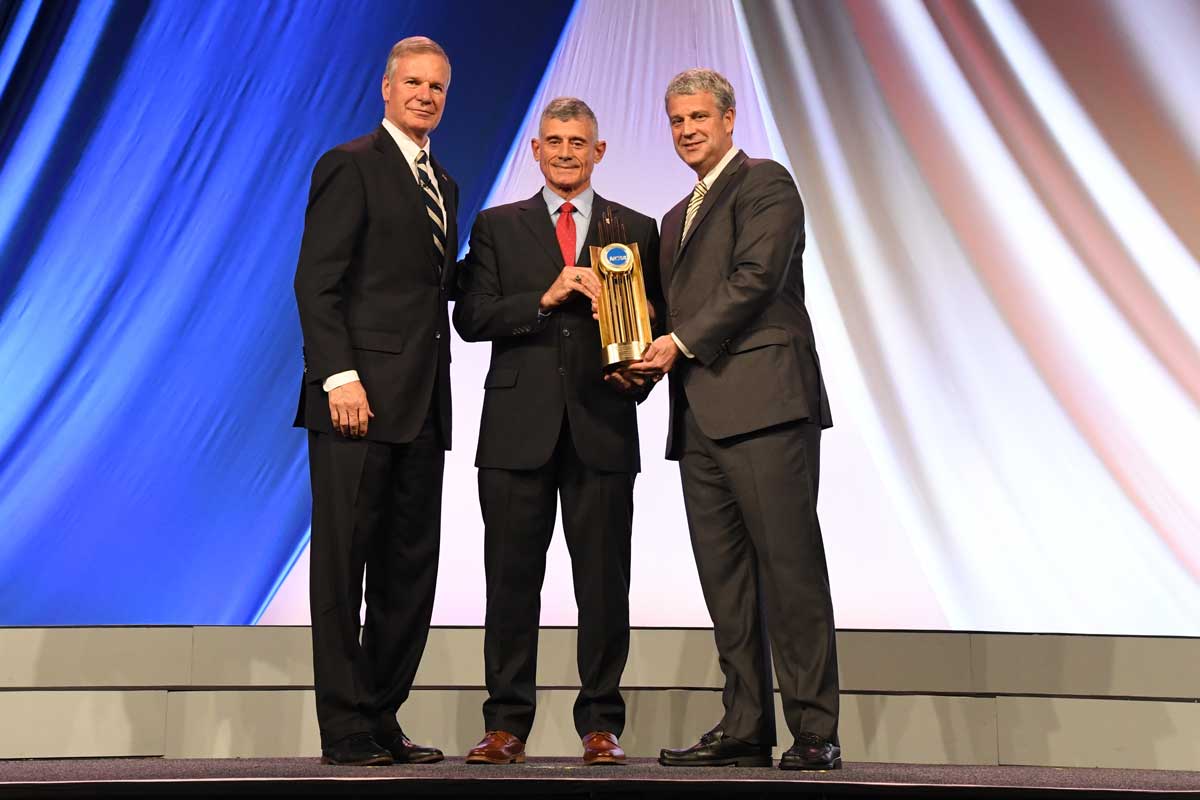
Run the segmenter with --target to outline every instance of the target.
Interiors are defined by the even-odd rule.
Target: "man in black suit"
[[[666,107],[677,153],[699,178],[696,188],[664,217],[660,265],[670,333],[656,339],[635,369],[650,374],[670,372],[671,414],[666,457],[679,461],[693,549],[725,679],[723,719],[691,748],[661,751],[661,764],[769,766],[776,737],[771,672],[772,651],[787,723],[796,740],[780,761],[783,769],[834,769],[841,765],[837,736],[838,684],[832,602],[817,512],[820,431],[832,423],[803,293],[802,254],[804,243],[803,204],[790,174],[776,161],[749,158],[732,144],[736,100],[730,83],[713,70],[695,69],[676,75],[666,91]]]
[[[325,763],[363,765],[439,762],[442,752],[409,741],[395,717],[407,697],[425,645],[433,606],[438,558],[444,453],[451,441],[448,296],[455,283],[457,186],[429,152],[429,135],[441,120],[451,67],[442,47],[422,36],[399,41],[390,51],[382,83],[385,117],[376,131],[325,152],[314,168],[295,283],[305,354],[305,371],[295,425],[307,428],[313,499],[310,596],[317,714]],[[366,572],[366,620],[359,637],[364,568]]]
[[[454,323],[463,340],[492,342],[476,462],[485,532],[486,579],[485,671],[489,697],[483,707],[486,736],[467,756],[467,763],[519,764],[533,723],[540,595],[559,496],[579,612],[577,655],[582,687],[573,712],[587,764],[625,762],[618,740],[626,712],[619,688],[629,643],[628,603],[633,484],[640,465],[635,403],[651,382],[602,371],[600,334],[591,309],[600,284],[590,268],[589,246],[601,244],[597,225],[609,213],[622,224],[652,274],[659,250],[655,221],[601,197],[590,186],[591,173],[606,151],[592,110],[580,100],[560,97],[546,107],[532,149],[545,177],[545,187],[530,199],[482,211],[472,229],[469,254],[461,267],[462,296],[454,308]]]

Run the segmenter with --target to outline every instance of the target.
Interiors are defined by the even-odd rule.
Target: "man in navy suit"
[[[473,225],[469,253],[461,268],[462,296],[454,308],[454,324],[464,340],[492,342],[476,463],[485,529],[487,596],[484,655],[488,697],[483,708],[486,737],[467,755],[467,763],[507,764],[525,761],[524,743],[533,725],[540,594],[559,498],[571,561],[579,618],[577,658],[582,687],[574,707],[574,722],[582,741],[584,764],[624,763],[625,756],[618,742],[625,720],[625,706],[618,687],[628,653],[630,554],[634,478],[640,467],[636,406],[652,382],[603,371],[599,328],[592,316],[592,301],[599,293],[599,281],[591,271],[589,246],[600,245],[600,220],[610,216],[620,223],[653,274],[658,251],[657,227],[653,219],[599,196],[591,187],[591,173],[606,151],[592,110],[580,99],[559,97],[546,107],[532,149],[546,184],[529,199],[483,211]]]

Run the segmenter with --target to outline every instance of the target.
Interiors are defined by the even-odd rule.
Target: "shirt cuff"
[[[686,358],[693,359],[695,358],[694,354],[690,351],[676,335],[673,331],[670,335],[676,345]]]
[[[356,370],[348,370],[333,375],[329,377],[324,381],[323,386],[324,391],[328,393],[334,389],[352,382],[360,380],[359,376]]]

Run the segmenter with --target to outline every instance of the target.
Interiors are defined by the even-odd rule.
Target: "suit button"
[[[564,328],[562,332],[564,337],[569,337],[571,334],[570,330]]]
[[[561,375],[565,375],[566,373],[565,367],[560,366],[558,369],[558,373]]]
[[[440,339],[441,337],[440,331],[436,331],[438,332],[435,332],[435,339]]]

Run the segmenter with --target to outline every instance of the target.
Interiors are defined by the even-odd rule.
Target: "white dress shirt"
[[[410,138],[388,119],[383,118],[382,125],[396,143],[409,166],[415,179],[420,185],[420,179],[416,162],[421,152],[425,152],[428,158],[430,151],[428,138],[424,146],[419,145]],[[323,388],[327,393],[340,386],[360,380],[357,371],[352,369],[337,373],[327,378],[323,384]],[[441,197],[441,189],[437,179],[436,173],[430,161],[428,171],[431,182]],[[443,205],[443,228],[445,225],[445,211]]]
[[[731,146],[730,148],[714,168],[710,171],[700,180],[705,186],[706,191],[711,189],[713,185],[724,170],[736,155],[740,152],[740,148]],[[695,356],[672,331],[671,336],[677,346],[684,356],[690,359]]]
[[[428,158],[431,154],[428,137],[424,146],[419,145],[410,138],[389,120],[385,118],[381,123],[397,144],[409,165],[415,178],[420,182],[416,161],[421,152],[425,152]],[[441,190],[431,162],[428,171],[432,182],[440,197]],[[444,208],[443,210],[443,222],[444,220]]]

